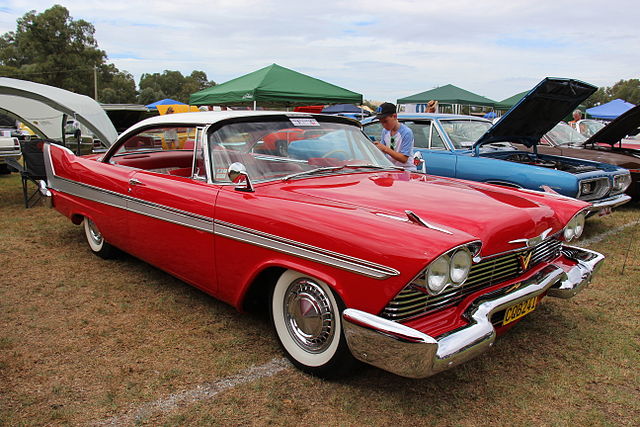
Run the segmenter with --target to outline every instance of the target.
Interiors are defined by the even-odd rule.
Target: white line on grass
[[[576,245],[581,247],[588,246],[598,243],[607,238],[625,229],[638,224],[640,221],[634,221],[623,225],[607,231],[594,236],[588,239],[582,241],[578,241]]]
[[[185,406],[196,402],[213,398],[221,392],[239,385],[251,382],[261,378],[270,377],[291,366],[289,362],[283,358],[275,358],[263,365],[253,366],[237,374],[214,382],[202,384],[192,389],[172,394],[168,396],[142,405],[132,409],[121,415],[97,422],[95,425],[106,426],[132,425],[138,422],[143,421],[156,414],[169,412],[174,410],[181,406]]]

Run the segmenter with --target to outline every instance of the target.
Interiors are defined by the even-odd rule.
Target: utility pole
[[[94,98],[97,102],[98,98],[98,93],[97,74],[97,66],[94,66]]]

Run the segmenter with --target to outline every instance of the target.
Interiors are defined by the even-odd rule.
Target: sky
[[[599,86],[610,86],[621,79],[640,78],[640,7],[637,0],[594,1],[590,0],[478,0],[418,1],[410,0],[290,1],[257,0],[99,1],[89,0],[52,2],[36,0],[22,1],[0,0],[0,34],[16,30],[16,20],[30,10],[42,12],[57,3],[67,7],[73,19],[84,19],[95,26],[98,45],[118,68],[130,72],[138,84],[141,74],[177,70],[188,76],[194,69],[206,72],[208,79],[221,83],[275,63],[363,94],[366,100],[391,101],[441,86],[451,84],[498,101],[529,89],[546,76],[574,78]]]

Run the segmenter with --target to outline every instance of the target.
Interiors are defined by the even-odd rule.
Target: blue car
[[[608,210],[629,201],[630,197],[624,193],[632,180],[628,170],[610,164],[559,156],[539,154],[536,149],[540,138],[596,90],[594,86],[576,80],[552,78],[546,78],[531,91],[496,123],[477,117],[460,115],[416,113],[398,114],[398,119],[411,128],[414,134],[416,155],[422,163],[418,166],[423,172],[435,175],[471,180],[539,191],[554,192],[593,203],[591,211]],[[372,139],[380,139],[381,125],[374,117],[362,121],[364,132]],[[530,151],[519,150],[512,143],[522,144],[534,150]]]

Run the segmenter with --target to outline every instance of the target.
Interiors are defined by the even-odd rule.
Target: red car
[[[124,132],[104,155],[77,156],[62,146],[48,145],[44,148],[48,181],[43,191],[52,197],[53,206],[75,224],[82,225],[91,251],[102,257],[111,257],[123,250],[242,310],[258,305],[271,309],[273,326],[284,351],[296,366],[315,375],[329,377],[343,374],[357,359],[406,377],[425,377],[471,359],[490,347],[498,334],[513,326],[547,296],[570,298],[588,284],[604,257],[598,253],[567,245],[582,233],[588,203],[553,194],[527,191],[408,172],[393,166],[351,120],[340,117],[290,113],[238,111],[177,114],[146,119]],[[322,132],[322,137],[290,142],[290,155],[275,155],[257,151],[265,136],[294,129]],[[137,143],[141,140],[164,140],[177,134],[194,135],[194,147]]]

